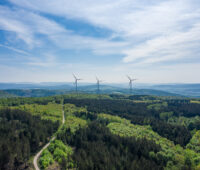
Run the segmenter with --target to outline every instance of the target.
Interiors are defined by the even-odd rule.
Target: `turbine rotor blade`
[[[73,74],[73,76],[76,80],[78,78]]]
[[[130,76],[127,75],[127,77],[130,81],[131,80]]]
[[[132,81],[139,80],[137,79],[132,79]]]

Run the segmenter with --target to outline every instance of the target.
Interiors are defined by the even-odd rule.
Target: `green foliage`
[[[200,153],[200,130],[198,130],[193,136],[192,138],[186,147],[189,149],[193,150],[198,153]]]
[[[147,108],[147,109],[151,110],[149,109],[153,109],[157,111],[161,110],[162,107],[167,107],[168,106],[167,102],[162,102],[164,103],[160,103],[152,104],[148,105]]]
[[[169,118],[173,116],[173,112],[164,112],[160,113],[160,119],[164,120],[168,120]]]
[[[191,130],[193,129],[192,126],[199,122],[200,122],[200,117],[198,116],[188,118],[183,116],[175,117],[174,115],[172,118],[171,116],[168,120],[168,123],[176,125],[181,125],[186,127],[191,128]],[[193,127],[196,128],[198,127]]]
[[[37,151],[38,148],[42,146],[57,129],[62,119],[62,105],[60,104],[64,98],[64,108],[66,121],[64,125],[59,128],[57,135],[57,140],[53,141],[40,157],[40,163],[43,169],[58,163],[62,169],[78,168],[83,169],[158,169],[164,168],[167,170],[196,169],[200,168],[200,150],[199,146],[200,140],[200,118],[198,114],[200,113],[200,105],[196,102],[190,101],[190,99],[180,99],[170,98],[129,95],[107,95],[69,94],[69,95],[40,98],[16,98],[0,99],[0,109],[8,105],[11,109],[8,111],[0,112],[0,169],[10,169],[19,168],[23,162],[27,162],[31,154]],[[194,134],[191,139],[191,133]],[[14,109],[21,109],[17,111]]]
[[[107,126],[111,131],[113,133],[118,135],[127,137],[128,136],[133,136],[137,138],[144,138],[144,137],[149,140],[153,140],[157,143],[159,144],[163,144],[167,145],[164,147],[173,147],[174,145],[174,143],[168,140],[167,139],[160,136],[152,130],[150,126],[145,126],[135,125],[130,123],[130,124],[119,123],[115,122],[112,122],[107,125]]]
[[[114,116],[107,114],[105,114],[101,113],[103,114],[98,114],[98,120],[101,120],[109,122],[117,122],[125,124],[130,124],[130,120],[125,119],[118,116]]]
[[[31,155],[36,152],[39,148],[47,142],[49,137],[57,130],[58,126],[58,122],[54,122],[47,120],[41,120],[41,118],[37,116],[33,116],[33,115],[27,112],[21,110],[11,109],[0,109],[0,139],[1,137],[0,144],[0,169],[21,169],[20,167],[27,163]]]
[[[54,161],[52,154],[47,150],[49,149],[45,149],[42,153],[40,158],[39,161],[40,165],[42,169],[46,169],[49,165],[53,163]]]
[[[36,104],[45,105],[49,103],[50,102],[54,102],[60,104],[62,99],[64,98],[61,96],[52,96],[50,97],[30,97],[32,98],[28,97],[16,97],[10,98],[0,99],[0,105],[3,106],[17,106],[27,104]]]
[[[79,107],[87,107],[88,112],[91,112],[97,114],[104,113],[121,116],[129,120],[135,124],[146,125],[150,125],[154,131],[158,133],[161,136],[167,138],[172,141],[176,144],[180,144],[181,146],[185,146],[189,141],[191,137],[191,133],[190,132],[188,127],[188,129],[184,126],[168,123],[160,118],[160,113],[165,112],[173,112],[173,115],[178,117],[182,115],[188,117],[196,116],[199,111],[200,113],[200,106],[197,104],[193,104],[189,103],[189,100],[177,99],[168,99],[162,100],[158,103],[153,103],[152,108],[148,108],[149,103],[136,103],[131,100],[124,99],[122,100],[120,96],[120,99],[98,99],[100,100],[92,99],[65,99],[64,102],[66,103],[70,103],[74,104]],[[199,124],[195,124],[191,126],[193,128],[200,127],[200,122]],[[153,106],[158,107],[159,105],[159,109],[154,109]]]
[[[71,137],[63,139],[64,143],[69,143],[76,148],[73,155],[73,159],[77,164],[77,169],[83,170],[88,169],[102,169],[106,170],[117,169],[150,169],[157,170],[162,169],[163,164],[158,163],[150,158],[148,153],[151,151],[157,153],[160,149],[159,145],[156,145],[155,142],[144,139],[137,139],[133,137],[128,138],[128,137],[125,138],[112,134],[109,130],[104,124],[100,124],[96,121],[91,121],[87,127],[78,129],[73,135],[69,131],[65,132]]]
[[[46,168],[55,161],[59,163],[62,167],[69,168],[73,168],[74,164],[71,157],[73,153],[73,151],[71,147],[67,145],[65,145],[62,141],[58,140],[55,140],[51,142],[47,149],[45,149],[42,153],[39,161],[42,168],[44,169]]]
[[[39,116],[44,120],[50,120],[56,122],[54,121],[58,121],[61,122],[62,120],[62,106],[61,104],[57,104],[51,102],[46,105],[32,104],[28,104],[22,105],[11,107],[12,108],[17,108],[21,110],[27,111],[33,114],[34,115]]]
[[[161,151],[156,154],[152,152],[150,153],[149,154],[152,159],[156,159],[158,162],[162,162],[166,164],[166,169],[171,169],[176,167],[176,168],[180,169],[186,166],[191,167],[194,169],[198,166],[200,162],[199,161],[200,155],[189,149],[184,150],[181,146],[177,145],[174,145],[174,143],[167,139],[162,137],[153,131],[152,130],[150,126],[146,126],[134,125],[130,123],[128,125],[126,120],[125,122],[124,119],[120,119],[124,121],[120,122],[117,118],[117,122],[114,115],[114,118],[111,118],[112,116],[110,115],[105,117],[110,117],[110,123],[107,126],[111,131],[114,134],[116,134],[123,137],[129,137],[133,136],[137,138],[141,138],[141,139],[145,138],[150,141],[155,141],[155,143],[160,145],[162,149]],[[198,143],[199,145],[199,141],[195,141]]]
[[[78,115],[83,112],[86,113],[87,113],[87,109],[86,108],[78,107],[74,106],[76,105],[70,104],[65,104],[64,107],[65,118],[65,122],[61,129],[59,130],[57,134],[60,135],[62,135],[68,128],[73,133],[78,129],[87,125],[87,121],[83,119],[76,116],[77,115]]]
[[[72,148],[68,146],[65,145],[62,141],[58,140],[54,140],[53,143],[52,141],[48,148],[51,153],[54,153],[55,149],[59,149],[66,153],[67,155],[71,155],[73,152],[72,153]]]
[[[112,99],[109,95],[103,94],[99,95],[95,94],[79,93],[78,94],[74,93],[70,93],[72,94],[63,95],[64,98],[67,99],[100,99],[98,98],[105,99]]]
[[[56,161],[60,164],[62,161],[62,159],[67,159],[67,153],[66,153],[62,150],[58,148],[57,147],[54,151],[53,155]]]
[[[76,107],[75,105],[71,104],[65,104],[64,107],[65,116],[67,117],[68,116],[80,116],[82,112],[86,113],[86,115],[88,111],[87,110],[85,107]]]
[[[65,129],[71,129],[69,130],[73,133],[77,130],[82,127],[85,127],[87,125],[87,121],[77,117],[73,116],[70,116],[66,117],[65,123],[62,129],[62,130]]]

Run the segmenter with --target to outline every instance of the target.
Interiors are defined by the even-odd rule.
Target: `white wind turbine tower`
[[[139,79],[134,79],[127,75],[127,77],[129,80],[130,93],[131,95],[132,93],[132,85],[133,81],[135,81]]]
[[[77,94],[77,85],[79,80],[83,80],[79,78],[77,78],[73,73],[73,76],[75,80],[75,88]]]
[[[100,83],[103,81],[101,80],[96,77],[97,83],[97,92],[99,95],[100,91]]]

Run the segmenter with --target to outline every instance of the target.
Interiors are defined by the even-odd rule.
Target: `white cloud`
[[[0,44],[0,47],[6,48],[10,50],[15,51],[15,52],[27,55],[31,55],[27,52],[22,50],[12,47]]]
[[[56,23],[45,18],[35,13],[20,9],[11,9],[6,7],[0,6],[0,29],[8,31],[15,32],[16,33],[18,38],[23,40],[25,43],[31,47],[38,46],[36,45],[41,45],[40,39],[36,38],[35,34],[43,34],[48,36],[60,33],[66,33],[67,31]]]
[[[36,0],[9,0],[12,2],[20,6],[34,10],[71,18],[82,19],[91,23],[95,25],[108,28],[114,31],[126,34],[130,36],[131,35],[145,34],[146,35],[152,34],[165,33],[173,29],[178,30],[183,28],[180,28],[186,24],[180,22],[196,17],[199,17],[198,13],[199,11],[195,9],[195,4],[193,5],[193,0],[178,0],[174,1],[170,0],[166,1],[157,1],[152,4],[152,1],[130,0],[116,0],[118,1],[108,0],[97,1],[85,0],[81,1],[77,0],[56,0],[58,1],[50,0],[42,0],[44,1]]]
[[[43,43],[45,46],[45,42],[42,42],[43,39],[37,38],[37,34],[47,35],[47,42],[50,40],[52,43],[61,48],[68,49],[89,49],[98,54],[107,54],[119,52],[128,44],[125,42],[113,42],[108,38],[100,39],[86,36],[76,35],[73,31],[65,29],[64,27],[53,21],[34,12],[16,8],[11,10],[11,9],[6,7],[0,6],[0,28],[7,31],[11,31],[16,33],[18,38],[23,40],[30,48],[37,47],[42,47]]]
[[[56,62],[56,58],[57,58],[54,54],[46,53],[48,54],[43,54],[42,57],[30,57],[28,58],[28,62],[25,62],[26,65],[43,67],[54,67],[60,65]]]
[[[181,60],[188,61],[192,66],[192,62],[199,63],[200,52],[199,48],[200,44],[200,3],[196,0],[159,0],[155,1],[151,0],[102,0],[100,1],[88,0],[16,0],[8,0],[17,6],[11,8],[0,6],[0,29],[15,32],[18,38],[22,40],[31,47],[36,47],[36,49],[46,48],[50,44],[49,48],[53,47],[57,50],[62,49],[85,50],[91,50],[94,55],[99,55],[119,54],[124,56],[119,66],[106,68],[102,67],[108,72],[112,72],[113,76],[117,72],[115,79],[118,80],[119,69],[126,74],[123,70],[125,66],[127,72],[140,71],[144,73],[143,69],[149,73],[148,67],[144,69],[144,66],[151,66],[155,64],[164,67],[165,63],[179,63],[179,67],[185,66]],[[89,36],[82,36],[77,34],[72,30],[68,30],[67,23],[64,27],[57,22],[41,15],[41,12],[69,19],[70,18],[77,21],[82,21],[91,25],[111,30],[113,34],[105,38],[100,38]],[[58,65],[62,67],[64,65],[56,61],[57,56],[51,60],[45,55],[40,59],[35,59],[31,60],[27,63],[31,66],[52,67]],[[188,65],[187,70],[191,74],[189,70],[194,67]],[[115,38],[118,38],[122,41],[111,41]],[[97,70],[100,75],[102,68]],[[37,34],[45,35],[41,38]],[[160,72],[167,75],[167,71]],[[88,62],[83,59],[82,62]],[[159,74],[160,78],[162,79],[161,74]],[[151,73],[156,74],[156,71]],[[107,76],[106,72],[104,75]],[[140,76],[145,76],[144,74]]]
[[[188,31],[184,32],[176,32],[170,35],[157,37],[151,40],[146,41],[144,44],[141,44],[133,49],[124,51],[126,55],[126,57],[122,60],[125,62],[130,62],[135,61],[138,59],[142,59],[144,63],[150,62],[150,63],[169,60],[174,60],[179,58],[196,57],[200,57],[194,50],[199,48],[200,42],[200,23],[195,25]],[[191,56],[193,55],[198,55],[196,56]]]
[[[64,17],[84,20],[96,26],[110,29],[118,36],[124,39],[125,43],[113,43],[106,40],[98,40],[90,38],[84,39],[84,37],[67,34],[63,36],[59,35],[51,36],[56,42],[63,46],[66,46],[71,48],[75,47],[91,48],[94,52],[103,53],[111,51],[113,53],[116,49],[116,53],[125,54],[124,62],[131,62],[137,59],[142,59],[147,58],[145,62],[157,62],[170,60],[173,58],[184,58],[183,51],[190,41],[194,42],[195,37],[199,37],[199,32],[194,30],[199,25],[194,25],[199,22],[200,16],[199,3],[194,0],[177,0],[175,1],[171,0],[165,1],[161,0],[157,1],[133,0],[119,0],[115,1],[109,0],[96,1],[88,0],[81,1],[75,0],[56,0],[58,1],[50,0],[42,0],[44,1],[36,0],[9,0],[13,3],[19,6],[36,11],[39,11]],[[163,55],[163,51],[167,51],[167,54]],[[190,55],[196,55],[191,52]],[[187,50],[191,50],[188,47]]]
[[[28,27],[21,22],[20,23],[20,19],[15,19],[15,13],[8,8],[6,7],[0,6],[0,29],[3,30],[15,32],[17,35],[17,37],[23,40],[28,44],[31,45],[29,44],[33,43],[32,36],[32,34]]]

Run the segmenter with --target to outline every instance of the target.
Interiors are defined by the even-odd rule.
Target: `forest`
[[[31,154],[35,153],[40,147],[42,145],[46,143],[49,137],[55,132],[59,125],[59,122],[53,122],[49,120],[43,120],[38,116],[33,116],[28,112],[22,110],[14,109],[6,108],[8,109],[0,109],[0,139],[1,137],[0,144],[0,169],[26,169],[26,164],[29,159]]]
[[[108,95],[80,94],[70,94],[47,97],[38,97],[24,98],[17,97],[0,99],[0,169],[33,169],[32,158],[54,135],[56,139],[52,141],[48,147],[43,151],[39,158],[38,163],[40,169],[78,169],[82,170],[91,169],[128,169],[142,169],[188,170],[192,169],[196,170],[200,169],[200,103],[198,99],[174,97],[160,97],[144,95],[118,95],[114,94]],[[64,112],[65,123],[62,125],[62,108]]]

